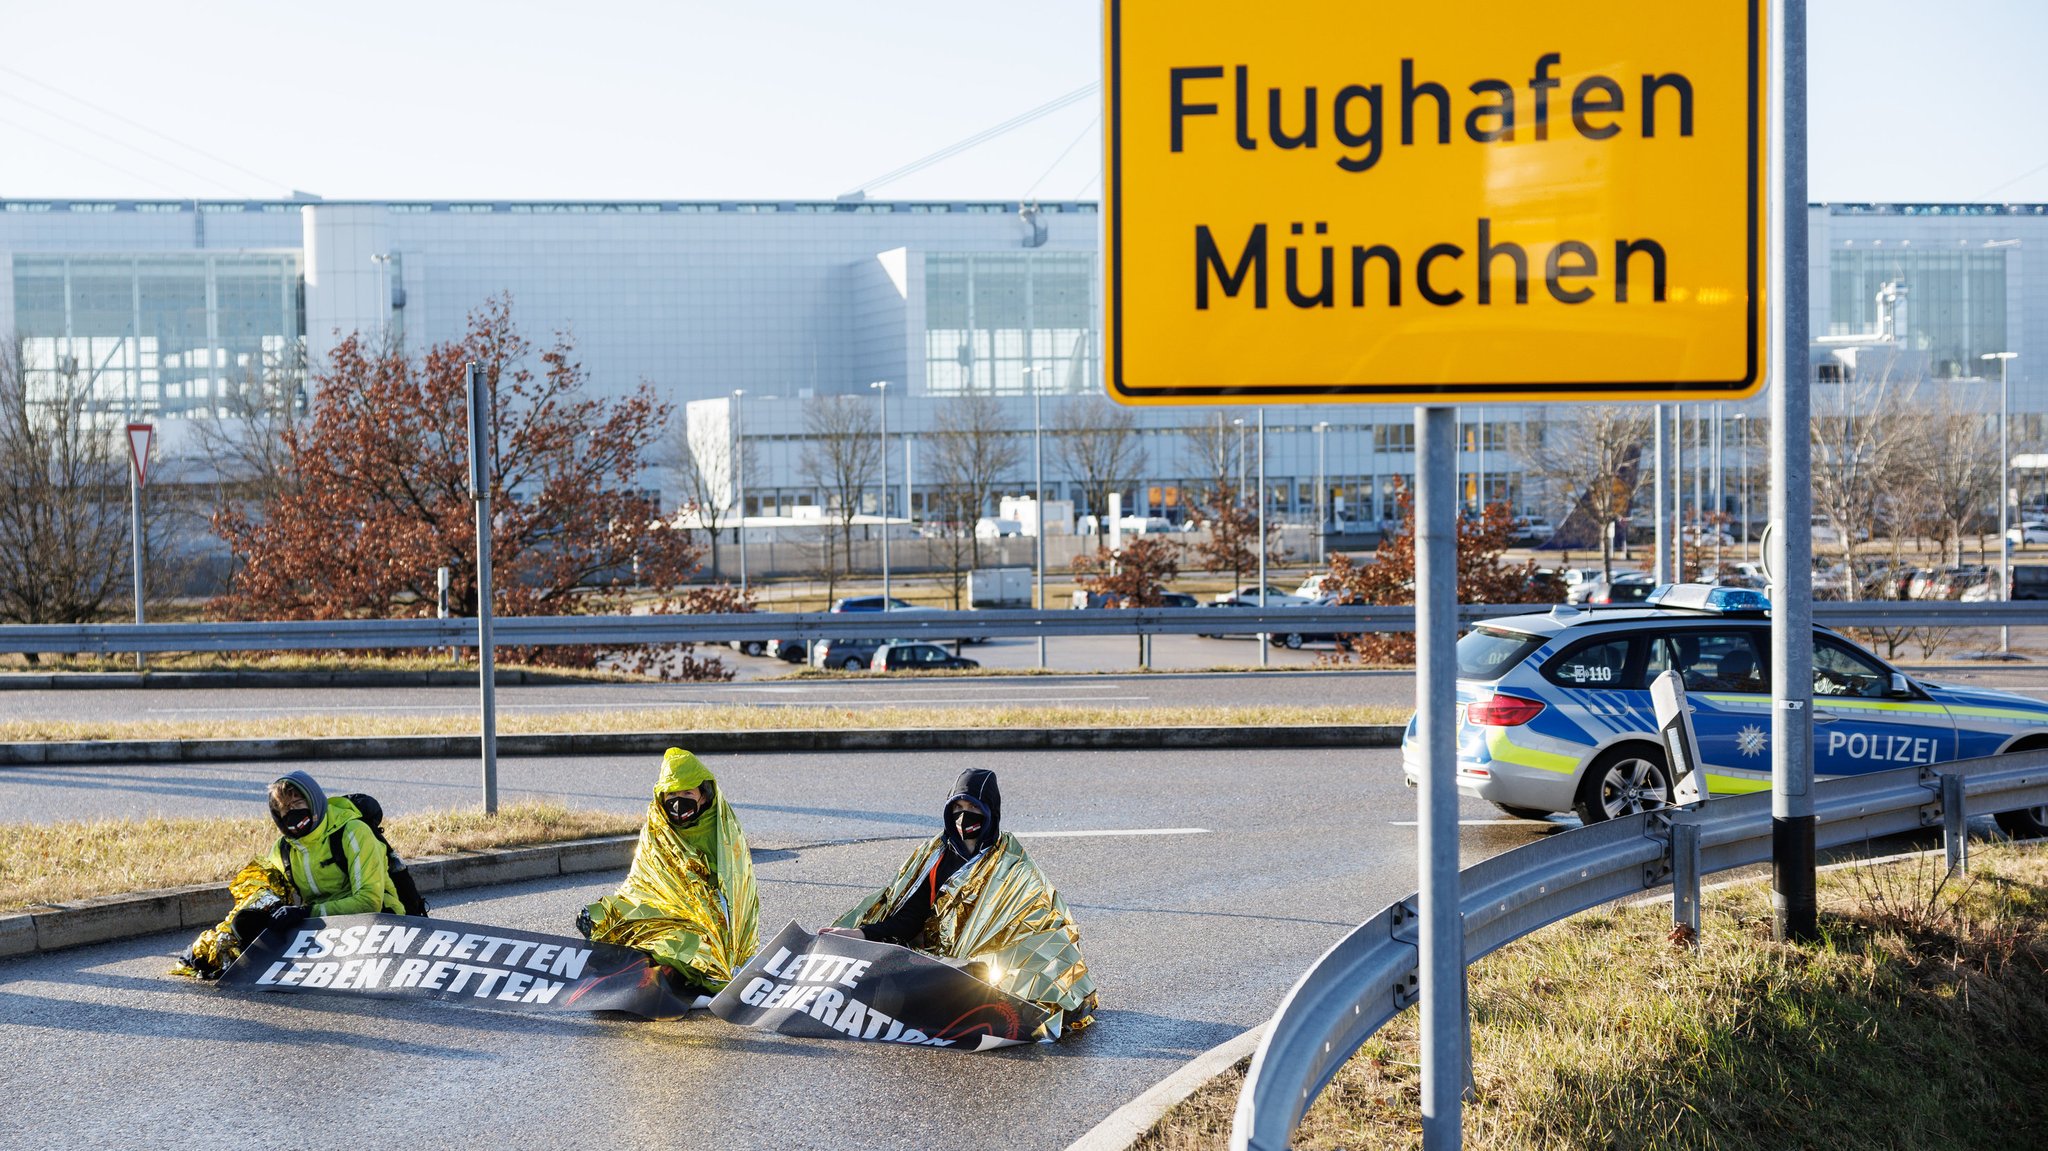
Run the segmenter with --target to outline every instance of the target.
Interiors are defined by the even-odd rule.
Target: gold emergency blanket
[[[1079,932],[1062,898],[1012,834],[1005,832],[993,847],[959,870],[939,889],[923,933],[924,950],[941,958],[981,964],[980,977],[1002,991],[1051,1009],[1050,1039],[1091,1024],[1097,1003],[1095,985],[1079,950]],[[852,928],[884,919],[903,902],[914,884],[926,882],[945,845],[942,835],[916,849],[891,884],[841,917],[836,926]]]
[[[259,859],[246,864],[229,883],[234,903],[227,916],[217,925],[201,934],[171,970],[170,974],[214,980],[239,957],[246,941],[240,939],[233,929],[234,916],[248,908],[266,908],[278,904],[298,901],[292,885],[283,874]]]
[[[627,878],[617,894],[604,897],[585,909],[592,922],[591,940],[643,950],[655,962],[669,966],[709,992],[719,991],[758,949],[758,902],[749,850],[737,817],[718,788],[711,806],[687,828],[673,827],[660,804],[660,796],[714,781],[711,772],[690,752],[669,748]]]

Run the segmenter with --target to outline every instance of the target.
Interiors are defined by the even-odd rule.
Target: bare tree
[[[191,421],[194,444],[216,490],[216,504],[237,500],[266,501],[297,482],[298,472],[292,465],[287,433],[299,425],[310,407],[304,345],[295,343],[285,350],[266,354],[261,365],[244,368],[242,375],[207,413]]]
[[[873,407],[852,395],[814,397],[805,404],[806,443],[800,462],[800,476],[823,495],[837,524],[840,540],[836,561],[830,531],[826,535],[821,564],[829,598],[836,596],[836,580],[842,563],[850,569],[852,553],[852,523],[859,513],[862,495],[878,474],[881,449]]]
[[[965,533],[974,566],[980,567],[979,540],[974,530],[977,520],[984,514],[1002,478],[1015,470],[1023,460],[1023,447],[1017,435],[1007,425],[1003,402],[986,393],[970,393],[949,402],[938,414],[933,431],[924,438],[931,445],[929,471],[944,498],[949,531]]]
[[[127,450],[119,425],[91,413],[92,378],[29,363],[18,340],[0,345],[0,622],[28,624],[84,623],[105,619],[116,605],[130,601],[131,556]]]
[[[738,508],[738,495],[745,479],[752,479],[753,468],[742,462],[734,441],[730,402],[721,400],[690,404],[680,425],[675,425],[660,451],[660,461],[679,479],[682,510],[690,514],[705,534],[710,548],[710,568],[713,573],[720,572],[718,556],[722,530],[743,513]]]
[[[1201,476],[1203,485],[1197,505],[1207,534],[1192,547],[1209,571],[1229,569],[1233,574],[1233,589],[1243,584],[1245,570],[1257,568],[1259,541],[1257,510],[1246,500],[1236,477],[1244,461],[1239,449],[1242,439],[1218,412],[1213,423],[1198,424],[1182,430],[1183,445],[1195,475]],[[1278,562],[1278,524],[1269,521],[1263,543],[1269,562]]]
[[[1874,538],[1889,501],[1889,493],[1900,489],[1916,464],[1912,428],[1919,414],[1908,410],[1913,389],[1899,382],[1891,363],[1872,375],[1816,391],[1811,429],[1813,510],[1833,527],[1843,569],[1842,598],[1855,600],[1860,592],[1855,551],[1858,541]]]
[[[1108,515],[1109,495],[1133,484],[1145,465],[1145,453],[1139,441],[1134,413],[1098,396],[1062,404],[1053,420],[1052,452],[1067,476],[1080,485],[1088,501],[1090,512],[1102,518]],[[1106,532],[1099,536],[1098,548],[1106,546]]]
[[[1908,435],[1919,441],[1913,445],[1920,496],[1910,505],[1926,509],[1937,539],[1958,566],[1962,563],[1963,538],[1972,528],[1987,522],[1986,511],[1996,507],[2000,474],[1995,426],[1989,416],[1963,403],[1952,389],[1941,388],[1930,405],[1915,404],[1915,415],[1906,421]]]
[[[1550,490],[1566,494],[1570,507],[1558,525],[1559,543],[1570,541],[1574,530],[1598,535],[1603,575],[1612,579],[1614,526],[1627,518],[1643,478],[1642,448],[1653,432],[1653,410],[1645,405],[1575,407],[1570,415],[1550,421],[1539,438],[1522,431],[1514,436],[1529,473],[1543,479]]]

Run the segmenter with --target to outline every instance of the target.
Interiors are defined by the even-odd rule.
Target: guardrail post
[[[1948,869],[1951,874],[1965,871],[1967,867],[1967,818],[1964,778],[1956,774],[1938,774],[1945,845]]]
[[[1701,828],[1697,823],[1677,822],[1671,828],[1673,926],[1685,929],[1687,944],[1697,946],[1701,922]]]

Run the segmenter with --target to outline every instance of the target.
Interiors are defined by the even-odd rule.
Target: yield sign
[[[127,430],[133,474],[138,487],[146,486],[151,446],[154,430],[153,425],[145,424],[128,424]]]

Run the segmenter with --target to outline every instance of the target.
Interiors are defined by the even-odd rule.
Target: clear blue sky
[[[1098,79],[1098,0],[1049,0],[1021,5],[933,0],[619,3],[573,6],[561,3],[355,0],[345,5],[215,2],[202,5],[72,2],[7,6],[8,50],[0,64],[0,196],[277,196],[298,188],[332,198],[477,197],[512,198],[828,198]],[[2047,0],[1811,0],[1811,188],[1815,200],[2048,200]],[[890,197],[1092,198],[1100,194],[1098,101],[1091,98],[939,165],[874,190]]]

